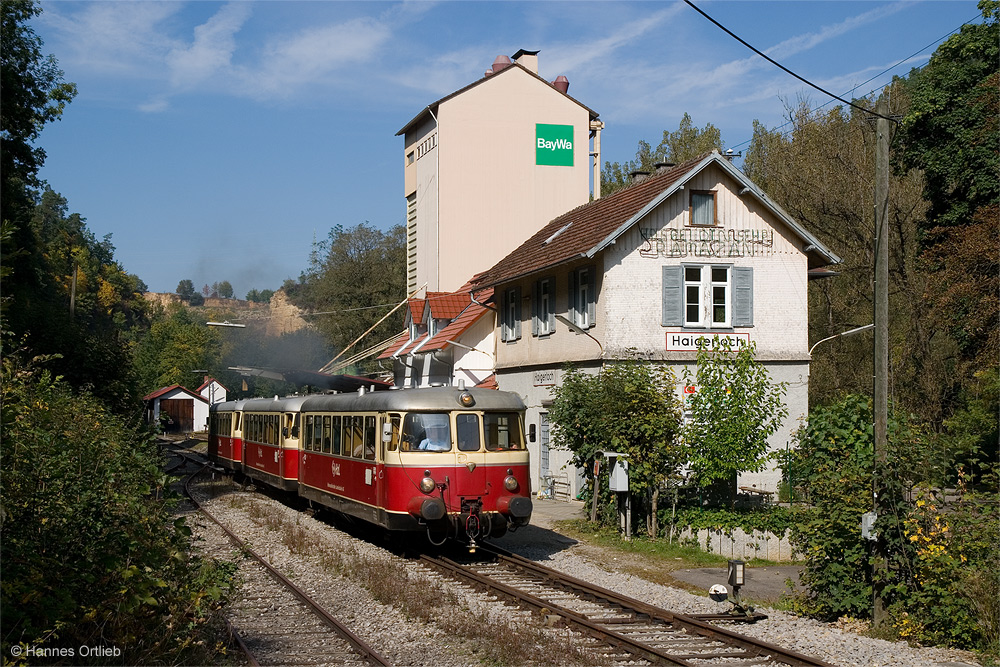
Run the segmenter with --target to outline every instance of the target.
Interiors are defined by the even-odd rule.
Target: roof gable
[[[179,385],[175,384],[170,386],[159,389],[148,395],[142,398],[145,401],[151,401],[176,392],[176,393],[185,394],[194,399],[207,403],[207,399],[199,394],[197,394]]]
[[[640,182],[629,186],[608,196],[580,206],[554,219],[493,267],[476,277],[477,285],[492,286],[527,275],[538,273],[577,259],[591,258],[614,243],[645,216],[674,194],[699,173],[713,164],[718,166],[757,199],[807,244],[811,268],[839,262],[840,258],[835,255],[786,213],[743,174],[716,151],[662,170]]]
[[[473,88],[503,76],[508,76],[510,72],[519,71],[535,79],[549,87],[555,94],[562,95],[587,111],[591,119],[598,119],[598,114],[571,96],[556,89],[546,80],[517,62],[514,62],[499,71],[483,77],[460,89],[428,105],[397,132],[396,136],[404,135],[410,130],[422,124],[427,117],[437,113],[439,106],[451,99],[460,95]]]

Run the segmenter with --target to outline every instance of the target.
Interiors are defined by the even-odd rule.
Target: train
[[[298,396],[281,398],[227,401],[210,406],[208,452],[213,463],[266,485],[292,493],[324,507],[383,528],[394,534],[424,532],[431,543],[439,546],[450,540],[468,543],[471,549],[485,537],[499,537],[529,523],[532,509],[528,454],[524,433],[524,403],[517,394],[488,389],[458,387],[435,387]]]

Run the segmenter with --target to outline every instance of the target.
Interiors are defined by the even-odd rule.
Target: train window
[[[342,419],[340,415],[332,417],[332,453],[338,455],[342,454],[341,453]]]
[[[303,449],[307,451],[312,451],[313,449],[312,443],[313,431],[313,418],[310,414],[305,417],[305,425],[303,443]]]
[[[406,415],[403,424],[403,434],[404,450],[415,451],[447,451],[451,449],[451,437],[448,413],[412,413]]]
[[[458,414],[455,419],[458,448],[461,451],[479,451],[481,442],[479,416],[476,414]]]
[[[240,429],[241,413],[237,412],[238,413],[234,413],[234,420],[233,427],[234,431]]]
[[[267,443],[271,445],[277,445],[279,441],[279,434],[280,418],[276,415],[268,415],[268,420]]]
[[[524,448],[523,438],[520,426],[520,421],[516,413],[485,413],[484,418],[484,428],[487,450],[492,451],[518,450]]]
[[[364,440],[364,417],[360,415],[356,415],[351,418],[352,423],[351,448],[351,456],[359,459],[363,458]]]
[[[365,423],[364,444],[364,456],[365,460],[374,460],[376,451],[376,418],[373,416],[364,416]]]
[[[323,418],[323,434],[322,447],[324,453],[331,453],[332,433],[332,419],[330,415],[325,415]]]
[[[389,422],[391,425],[392,434],[391,439],[387,446],[388,451],[395,451],[399,444],[400,433],[401,417],[399,414],[391,414],[389,417]]]

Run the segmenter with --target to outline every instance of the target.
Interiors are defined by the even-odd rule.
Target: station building
[[[770,440],[771,449],[784,449],[799,418],[807,413],[809,368],[807,280],[831,274],[823,268],[840,260],[717,151],[679,165],[665,164],[612,195],[600,199],[600,134],[603,127],[596,113],[567,95],[565,88],[538,76],[538,52],[520,51],[510,59],[500,56],[482,79],[428,106],[398,132],[404,137],[404,182],[407,210],[407,273],[410,298],[405,331],[380,358],[393,360],[396,387],[463,383],[517,392],[525,401],[534,488],[555,480],[574,497],[583,487],[583,472],[572,467],[570,452],[550,449],[548,407],[566,364],[594,374],[608,361],[636,356],[670,365],[679,379],[684,366],[693,369],[699,340],[724,336],[737,344],[753,342],[773,381],[788,382],[786,423]],[[774,470],[741,477],[738,484],[776,491],[780,473]]]
[[[475,288],[492,288],[497,309],[496,381],[500,389],[521,394],[527,405],[526,426],[538,436],[530,445],[533,480],[560,479],[575,496],[583,484],[582,472],[571,467],[571,452],[549,449],[548,404],[567,364],[594,374],[609,360],[638,357],[670,365],[680,380],[684,366],[694,369],[699,339],[727,337],[736,344],[756,342],[757,360],[763,363],[773,381],[789,383],[785,400],[789,413],[781,429],[769,439],[771,450],[784,449],[798,421],[808,410],[809,366],[807,280],[829,274],[822,267],[841,261],[717,151],[678,165],[660,165],[656,172],[611,195],[558,216],[472,282]],[[738,484],[775,491],[781,474],[773,470],[741,476]]]

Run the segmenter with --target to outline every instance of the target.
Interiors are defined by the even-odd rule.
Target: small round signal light
[[[467,408],[471,407],[475,405],[475,399],[472,394],[468,391],[464,391],[460,393],[458,398],[460,405]]]

